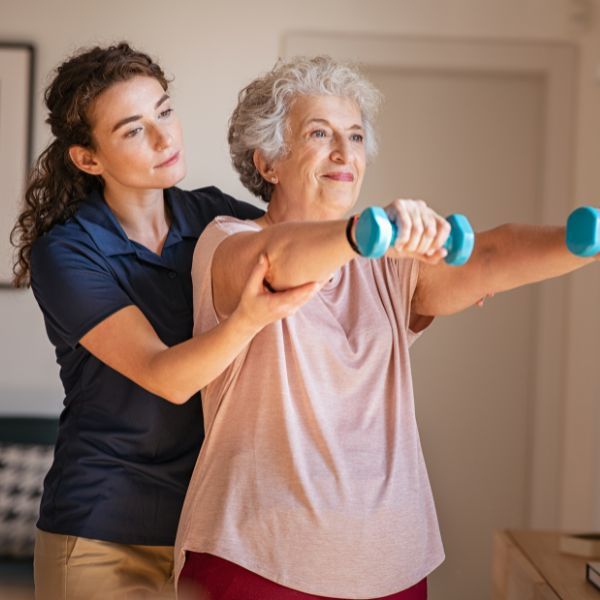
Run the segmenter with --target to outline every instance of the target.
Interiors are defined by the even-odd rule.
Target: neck
[[[169,225],[169,220],[165,206],[163,189],[139,190],[116,190],[105,187],[104,196],[106,202],[129,238],[142,244],[154,251],[160,251],[168,233]]]
[[[347,210],[334,206],[329,206],[324,202],[316,202],[308,204],[298,201],[286,201],[280,196],[274,193],[271,198],[267,211],[262,219],[264,219],[264,223],[268,225],[277,223],[293,221],[297,222],[302,221],[312,221],[333,220],[342,218]]]

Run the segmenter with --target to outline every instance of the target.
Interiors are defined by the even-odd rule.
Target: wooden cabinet
[[[558,550],[560,533],[552,532],[526,531],[499,531],[494,536],[492,575],[492,600],[600,600],[600,594],[585,578],[585,565],[588,559],[563,554]]]

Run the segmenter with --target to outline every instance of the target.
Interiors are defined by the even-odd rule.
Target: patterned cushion
[[[0,443],[0,555],[20,558],[33,556],[35,533],[35,527],[38,517],[43,480],[51,464],[54,450],[52,446],[27,444],[12,444]]]

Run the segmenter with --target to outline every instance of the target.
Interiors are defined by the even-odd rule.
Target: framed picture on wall
[[[24,43],[8,43],[0,42],[0,287],[6,288],[10,286],[12,275],[13,248],[10,243],[10,232],[16,219],[23,197],[28,170],[31,164],[32,148],[33,79],[34,69],[34,49],[32,45]]]

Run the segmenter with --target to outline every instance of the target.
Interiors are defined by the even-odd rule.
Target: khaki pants
[[[170,600],[175,598],[172,579],[173,563],[173,546],[124,545],[85,538],[50,533],[37,530],[34,562],[35,600],[124,600],[151,599]]]

